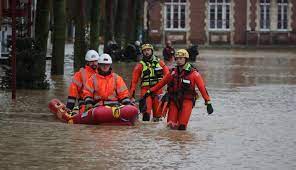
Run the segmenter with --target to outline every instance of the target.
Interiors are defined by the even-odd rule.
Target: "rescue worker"
[[[170,128],[175,129],[182,130],[186,130],[189,119],[198,93],[194,90],[196,85],[205,101],[205,105],[207,106],[207,110],[208,114],[213,113],[213,108],[211,104],[210,97],[205,87],[205,85],[201,75],[199,73],[196,68],[195,68],[188,62],[189,56],[188,52],[184,49],[179,49],[176,54],[176,60],[177,68],[172,69],[171,73],[166,76],[157,84],[149,90],[147,91],[146,96],[150,95],[156,92],[160,89],[165,85],[168,84],[169,105],[169,109],[168,113],[167,124]]]
[[[98,74],[93,75],[86,83],[86,85],[83,91],[84,93],[86,106],[86,110],[87,110],[93,107],[93,105],[117,105],[122,104],[126,105],[131,103],[129,97],[129,92],[127,87],[125,83],[121,77],[112,71],[111,65],[112,63],[112,59],[109,54],[108,54],[103,53],[99,58],[98,63]]]
[[[163,54],[164,60],[171,62],[174,62],[175,50],[172,46],[172,43],[169,39],[166,43],[166,45],[164,49],[163,50]]]
[[[130,89],[130,94],[132,101],[134,101],[136,86],[139,80],[141,80],[141,97],[143,97],[147,90],[148,90],[152,87],[163,78],[163,76],[169,73],[169,69],[168,68],[163,61],[157,58],[153,53],[153,46],[150,44],[142,44],[141,49],[143,56],[142,60],[135,66],[132,75],[132,77]],[[160,88],[159,90],[155,91],[154,95],[146,97],[146,112],[143,113],[143,121],[150,121],[150,116],[152,110],[153,112],[153,120],[158,122],[161,116],[159,112],[158,114],[156,111],[159,103],[158,98],[162,91]]]
[[[86,52],[85,58],[86,64],[84,68],[82,66],[79,71],[75,73],[72,79],[72,81],[69,87],[68,92],[69,93],[66,106],[68,109],[73,110],[74,107],[76,102],[76,99],[78,99],[78,106],[80,107],[84,104],[83,95],[83,89],[87,80],[94,74],[97,72],[98,61],[99,55],[95,50],[90,50]]]

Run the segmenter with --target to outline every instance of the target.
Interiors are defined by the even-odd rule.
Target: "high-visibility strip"
[[[78,101],[78,105],[83,105],[85,103],[84,100],[80,99]]]
[[[117,94],[117,81],[118,75],[114,73],[113,72],[114,82],[114,90]]]
[[[84,68],[82,68],[80,69],[82,80],[82,84],[85,86],[87,80],[86,77],[86,72]]]
[[[72,79],[72,82],[78,86],[80,89],[82,87],[82,83],[76,80],[77,79]]]
[[[115,105],[120,103],[117,101],[104,101],[104,105]]]
[[[90,97],[86,97],[85,100],[85,102],[92,101],[94,100]]]
[[[94,93],[94,89],[90,87],[86,86],[85,88],[92,93]]]
[[[117,97],[115,96],[117,96],[115,92],[113,92],[113,94],[107,97],[109,98],[106,99],[111,100],[117,100]]]
[[[94,100],[100,100],[101,98],[101,96],[95,94],[94,96]]]
[[[93,82],[94,91],[91,93],[94,93],[96,91],[100,91],[96,88],[98,88],[97,84],[98,84],[97,80],[98,81],[95,75],[92,76]]]
[[[68,98],[67,101],[67,103],[75,103],[77,101],[74,99]]]
[[[130,99],[128,98],[126,98],[122,100],[122,103],[129,102],[130,102]]]
[[[118,89],[117,90],[118,93],[120,93],[128,89],[127,88],[126,86],[123,86]]]

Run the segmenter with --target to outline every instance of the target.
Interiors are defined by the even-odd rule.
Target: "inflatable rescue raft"
[[[49,108],[51,112],[55,114],[59,120],[66,123],[75,124],[89,124],[112,125],[125,125],[129,126],[134,125],[135,122],[139,111],[138,111],[137,107],[131,105],[109,106],[99,106],[89,110],[85,112],[81,112],[78,110],[73,112],[75,112],[75,113],[68,111],[68,110],[65,105],[60,100],[56,99],[52,99],[48,105]]]

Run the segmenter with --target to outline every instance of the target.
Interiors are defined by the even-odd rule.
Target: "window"
[[[185,30],[186,26],[186,0],[166,0],[165,3],[165,29],[168,30]]]
[[[279,0],[277,1],[278,5],[278,11],[277,28],[280,30],[287,30],[288,24],[288,0]]]
[[[260,0],[260,29],[263,30],[269,30],[270,28],[270,0]]]
[[[208,12],[209,18],[209,26],[210,30],[229,30],[230,24],[230,0],[210,0],[209,3],[209,14]]]

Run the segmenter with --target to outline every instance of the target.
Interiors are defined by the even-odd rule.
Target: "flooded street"
[[[0,91],[0,169],[138,169],[142,168],[149,169],[284,169],[296,169],[296,57],[296,50],[257,50],[251,49],[229,50],[214,50],[202,49],[195,64],[205,80],[209,94],[212,98],[214,113],[208,117],[202,98],[198,100],[192,114],[187,131],[174,131],[166,128],[165,121],[158,123],[145,123],[139,122],[135,127],[125,127],[74,125],[62,123],[56,119],[46,106],[52,98],[58,98],[65,102],[67,97],[67,90],[73,72],[71,66],[73,62],[69,55],[65,60],[65,76],[48,76],[51,81],[51,90],[17,90],[17,101],[11,101],[11,91]],[[122,76],[129,87],[131,78],[131,72],[135,63],[115,63],[113,69]],[[51,62],[47,61],[49,67]]]

